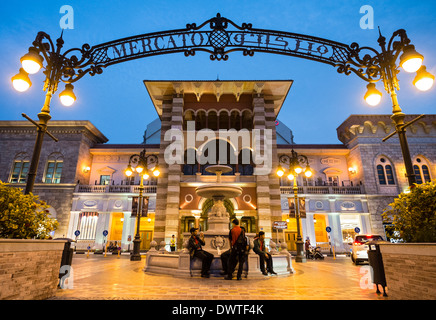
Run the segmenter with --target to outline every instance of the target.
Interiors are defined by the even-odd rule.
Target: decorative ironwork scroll
[[[186,28],[160,32],[149,33],[125,38],[93,46],[86,44],[80,49],[72,49],[65,52],[63,56],[68,62],[67,71],[61,80],[68,83],[75,82],[88,72],[90,75],[101,74],[104,68],[114,64],[136,59],[164,54],[177,53],[182,53],[186,56],[194,56],[197,51],[209,52],[211,60],[228,60],[230,52],[241,51],[244,56],[253,56],[255,52],[260,52],[287,55],[322,62],[336,67],[339,73],[349,74],[353,72],[366,81],[373,82],[380,80],[380,73],[375,60],[379,55],[377,51],[369,47],[360,48],[355,42],[351,46],[341,43],[316,37],[286,32],[253,28],[251,23],[243,23],[239,26],[232,21],[223,17],[218,13],[216,17],[210,19],[198,26],[194,23],[186,25]],[[359,57],[360,50],[370,50],[374,55],[366,54],[363,58]],[[81,55],[80,59],[76,55],[68,56],[77,50]]]

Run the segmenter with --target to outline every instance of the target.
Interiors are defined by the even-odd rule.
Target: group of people
[[[239,265],[237,273],[237,280],[242,280],[242,276],[243,266],[247,258],[249,250],[249,243],[245,233],[245,229],[239,226],[239,220],[235,218],[232,222],[232,227],[229,233],[229,237],[230,249],[221,254],[221,258],[224,276],[226,280],[232,280],[234,271],[239,261]],[[198,234],[198,228],[190,228],[191,237],[189,239],[188,246],[191,256],[202,260],[202,264],[201,277],[209,278],[210,274],[210,268],[214,255],[202,249],[205,244],[203,231]],[[262,274],[266,276],[270,273],[272,275],[278,275],[273,269],[272,258],[265,244],[265,233],[261,230],[254,240],[254,246],[253,251],[260,256],[260,267]]]

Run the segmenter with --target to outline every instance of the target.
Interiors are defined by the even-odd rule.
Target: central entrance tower
[[[197,195],[194,189],[212,182],[217,178],[205,169],[210,165],[221,163],[231,167],[231,171],[222,175],[221,182],[236,185],[242,188],[241,196],[226,200],[225,204],[231,214],[230,218],[237,217],[249,233],[264,231],[267,237],[272,237],[272,221],[282,221],[279,180],[275,174],[278,164],[276,134],[276,118],[292,85],[292,80],[264,81],[218,81],[143,81],[161,121],[159,165],[161,166],[161,175],[158,180],[155,219],[155,240],[158,244],[163,240],[168,244],[172,234],[176,236],[179,249],[183,241],[183,233],[188,232],[191,227],[198,227],[204,231],[208,231],[208,216],[211,208],[210,201]],[[171,129],[177,129],[185,133],[182,163],[168,164],[165,159],[165,150],[174,142],[165,140],[165,133]],[[248,144],[241,139],[237,143],[219,134],[233,129],[238,132],[244,131],[249,132],[251,138]],[[259,155],[263,159],[271,159],[263,162],[256,159],[254,143],[259,143],[262,148]],[[186,131],[195,123],[195,135],[186,140]],[[201,156],[208,158],[208,164],[201,161]],[[216,157],[211,156],[210,150],[216,150]],[[226,163],[222,163],[224,151],[226,155]]]

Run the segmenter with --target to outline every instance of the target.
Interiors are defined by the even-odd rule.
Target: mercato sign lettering
[[[121,59],[132,58],[136,56],[150,55],[176,51],[182,51],[186,49],[196,48],[213,47],[209,37],[213,32],[209,31],[207,32],[185,32],[155,35],[145,35],[141,37],[136,37],[132,40],[126,39],[122,42],[104,44],[96,47],[93,53],[94,58],[94,62],[107,63]],[[290,36],[256,32],[237,32],[227,31],[228,36],[225,46],[234,48],[238,47],[257,50],[256,49],[286,53],[291,54],[313,56],[322,59],[334,61],[341,56],[341,48],[325,43],[319,43],[315,41],[310,41]]]

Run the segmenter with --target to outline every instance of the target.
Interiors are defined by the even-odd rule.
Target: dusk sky
[[[148,33],[183,28],[189,23],[200,24],[219,13],[237,24],[252,23],[253,28],[276,30],[310,35],[348,44],[356,42],[361,46],[369,46],[378,49],[378,25],[387,41],[397,29],[405,29],[417,51],[425,56],[424,63],[430,73],[436,75],[436,4],[435,0],[417,1],[357,1],[353,0],[319,1],[205,1],[26,1],[2,1],[0,13],[0,36],[2,47],[0,54],[1,85],[0,90],[0,120],[24,120],[20,113],[25,113],[36,120],[44,101],[43,72],[30,76],[33,86],[22,94],[13,89],[11,79],[20,69],[20,59],[28,50],[39,31],[46,31],[54,41],[61,35],[60,20],[65,15],[59,12],[62,5],[70,5],[74,10],[74,29],[64,30],[64,51],[87,43],[91,46],[126,37]],[[149,57],[110,66],[100,75],[86,76],[74,84],[77,101],[70,107],[64,107],[57,96],[64,87],[61,83],[51,102],[52,120],[89,120],[109,139],[109,143],[140,143],[147,124],[158,117],[142,80],[214,80],[218,78],[222,80],[295,80],[278,118],[292,129],[297,144],[338,144],[336,128],[352,114],[392,114],[391,101],[380,82],[376,86],[383,94],[382,102],[376,107],[370,107],[363,100],[367,83],[355,75],[340,74],[330,65],[294,57],[262,53],[255,53],[253,57],[244,57],[241,52],[230,53],[228,61],[211,61],[207,53],[197,52],[195,56],[186,57],[181,53]],[[398,93],[400,105],[405,114],[435,114],[436,89],[421,93],[412,84],[415,75],[401,71],[398,76],[401,89]],[[374,10],[374,29],[362,29],[359,22],[364,15],[359,9],[364,5],[370,5]]]

